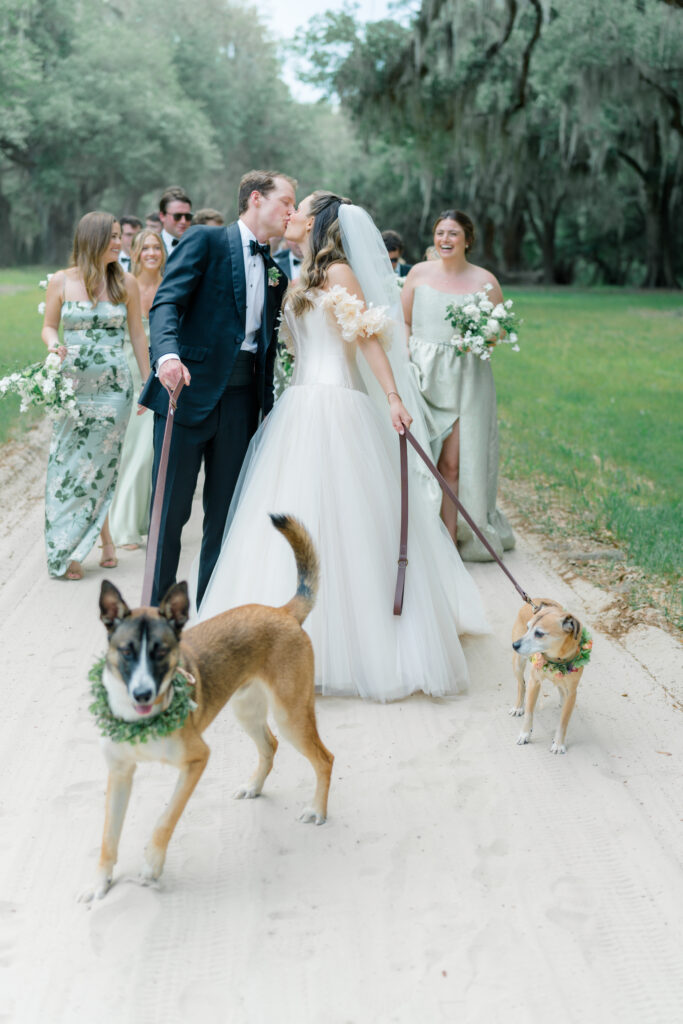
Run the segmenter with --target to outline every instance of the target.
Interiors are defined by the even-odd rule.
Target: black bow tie
[[[262,245],[253,239],[249,239],[249,246],[251,256],[260,255],[266,260],[270,254],[270,249],[268,245]]]
[[[178,245],[179,239],[177,238],[173,238],[171,243],[171,247],[173,248]]]

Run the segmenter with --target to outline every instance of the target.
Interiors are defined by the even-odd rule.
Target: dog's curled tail
[[[302,624],[314,606],[318,588],[319,576],[319,566],[317,554],[312,538],[302,523],[292,516],[281,514],[269,514],[275,528],[283,534],[293,549],[297,570],[297,590],[295,595],[283,608],[291,614]]]

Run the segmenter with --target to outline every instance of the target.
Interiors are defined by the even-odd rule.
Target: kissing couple
[[[295,180],[279,172],[250,171],[239,183],[239,219],[226,227],[197,226],[187,231],[172,253],[150,313],[152,374],[144,387],[140,403],[154,409],[155,486],[169,396],[182,376],[186,385],[179,398],[171,444],[152,597],[156,605],[176,579],[183,525],[188,521],[200,467],[204,460],[203,533],[195,595],[199,621],[244,603],[285,604],[296,586],[296,574],[289,548],[271,527],[268,512],[292,514],[304,523],[316,544],[321,566],[320,596],[305,625],[314,645],[317,689],[322,693],[388,701],[419,691],[443,697],[465,689],[469,674],[458,634],[488,631],[480,596],[441,520],[422,491],[422,477],[413,466],[409,537],[410,561],[402,616],[391,613],[400,524],[400,484],[397,433],[410,425],[419,438],[426,436],[418,391],[408,362],[399,288],[379,232],[365,210],[328,191],[315,191],[295,205]],[[280,235],[300,246],[304,254],[300,277],[290,285],[269,254],[267,239]],[[273,405],[273,373],[278,334],[296,360],[291,384]]]

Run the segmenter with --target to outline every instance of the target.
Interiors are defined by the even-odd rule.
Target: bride
[[[412,403],[399,295],[381,237],[366,212],[330,192],[317,191],[302,201],[290,220],[285,237],[305,251],[301,275],[286,294],[280,338],[296,356],[293,380],[252,441],[230,511],[220,556],[198,612],[199,621],[244,603],[284,604],[297,586],[292,552],[269,522],[268,512],[293,514],[306,525],[316,544],[322,568],[318,602],[305,623],[315,651],[316,686],[323,694],[389,701],[419,691],[443,697],[466,688],[468,673],[458,634],[487,631],[479,594],[446,530],[425,499],[420,478],[410,489],[409,563],[402,617],[392,615],[400,521],[399,450],[392,428],[399,433],[413,422],[401,399],[401,392]]]

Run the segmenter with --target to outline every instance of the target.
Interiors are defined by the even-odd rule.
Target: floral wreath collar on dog
[[[535,653],[530,660],[533,666],[544,671],[564,675],[577,671],[589,663],[591,655],[593,643],[591,636],[585,626],[582,631],[579,643],[579,650],[576,656],[567,662],[558,662],[547,659],[545,655],[539,652]]]
[[[107,692],[102,680],[106,659],[103,655],[93,666],[88,674],[91,685],[90,691],[95,701],[88,707],[94,717],[102,735],[118,743],[146,742],[150,738],[158,738],[167,736],[179,729],[185,724],[188,716],[197,706],[190,696],[195,681],[192,675],[180,666],[176,670],[172,680],[173,696],[169,705],[164,711],[154,717],[131,722],[115,717],[110,708]]]

